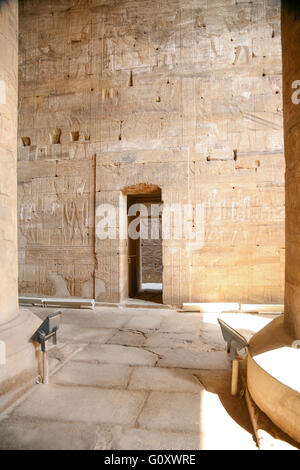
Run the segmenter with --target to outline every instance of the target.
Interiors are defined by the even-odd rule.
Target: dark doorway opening
[[[153,192],[127,195],[128,233],[128,297],[143,300],[159,303],[162,303],[162,245],[161,204],[161,190],[159,189]],[[130,229],[133,225],[134,231],[139,234],[137,239]]]

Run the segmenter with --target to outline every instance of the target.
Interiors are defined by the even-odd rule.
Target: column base
[[[38,374],[39,362],[39,347],[30,341],[31,336],[41,323],[40,319],[27,309],[20,308],[19,314],[15,319],[0,326],[0,395],[7,392],[12,389],[19,386],[30,378]]]
[[[292,347],[294,339],[288,333],[284,327],[284,317],[282,316],[274,320],[252,337],[248,353],[247,374],[247,386],[250,393],[251,397],[256,404],[276,425],[293,439],[300,444],[300,393],[299,366],[300,350]]]

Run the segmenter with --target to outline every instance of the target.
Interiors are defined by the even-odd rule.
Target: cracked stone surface
[[[208,352],[204,351],[188,351],[181,349],[175,349],[167,352],[158,362],[158,366],[163,367],[176,367],[196,369],[226,369],[230,367],[230,362],[228,358],[224,355],[224,352],[218,352],[212,351]]]
[[[127,346],[143,346],[146,340],[146,336],[142,332],[136,331],[130,331],[127,330],[123,331],[118,331],[108,342],[108,344],[115,344]]]
[[[158,332],[152,334],[145,342],[145,346],[151,348],[170,348],[183,346],[188,343],[197,342],[198,336],[194,334],[188,333],[162,333]]]
[[[162,323],[160,328],[160,332],[173,333],[180,333],[199,334],[199,330],[201,326],[202,322],[200,318],[195,317],[195,315],[176,313],[178,314],[171,317],[165,318]]]
[[[230,366],[217,322],[217,315],[188,314],[169,309],[151,309],[151,303],[148,308],[98,307],[93,310],[62,309],[62,322],[58,334],[58,344],[49,351],[53,364],[63,364],[50,378],[50,385],[36,385],[10,408],[0,416],[0,449],[122,449],[187,449],[256,448],[251,433],[251,427],[244,400],[230,396]],[[35,307],[33,311],[43,319],[55,309]],[[250,330],[256,328],[252,321]],[[226,318],[231,322],[229,313]]]
[[[55,422],[36,420],[32,420],[20,418],[14,418],[0,422],[0,450],[71,450],[75,448],[79,450],[93,450],[97,441],[97,425],[84,424],[80,423],[67,423],[59,421]]]

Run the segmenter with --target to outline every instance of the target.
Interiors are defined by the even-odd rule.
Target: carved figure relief
[[[65,202],[64,209],[64,226],[63,230],[65,242],[73,242],[76,230],[77,229],[83,242],[87,235],[88,219],[88,205],[87,201],[82,198],[78,198],[71,201]]]

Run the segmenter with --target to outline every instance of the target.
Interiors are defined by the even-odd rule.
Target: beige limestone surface
[[[300,8],[298,4],[284,0],[282,6],[282,35],[283,57],[284,127],[285,156],[286,160],[286,238],[287,243],[285,281],[285,325],[289,331],[296,339],[300,339],[300,316],[299,312],[300,292],[300,286],[299,263],[300,256],[299,241],[299,207],[300,202],[299,195],[299,167],[300,149],[299,145],[300,121],[300,115],[299,100],[294,101],[299,95],[299,88],[300,66],[297,59],[300,39],[299,27],[300,21],[299,16],[300,12]]]
[[[60,364],[57,348],[76,352],[50,378],[50,384],[46,386],[34,384],[29,393],[0,415],[0,448],[5,449],[159,449],[163,450],[172,449],[256,449],[249,419],[243,399],[230,397],[230,365],[226,360],[225,344],[220,334],[217,318],[218,314],[205,315],[180,313],[170,309],[153,309],[149,303],[148,308],[114,308],[96,307],[95,311],[67,309],[62,310],[62,323],[58,333],[58,345],[49,352],[51,360],[51,371],[54,357],[56,366]],[[211,360],[206,363],[205,370],[199,369],[197,359],[186,368],[179,362],[166,367],[159,362],[172,350],[181,352],[198,351],[199,357],[204,349],[211,350]],[[168,320],[184,328],[185,323],[193,323],[193,337],[186,335],[186,342],[182,342],[182,334],[174,332],[166,333],[158,327],[145,327],[138,330],[128,326],[133,318],[145,319],[153,316],[161,325]],[[138,346],[124,346],[126,334],[130,339],[133,333],[144,335],[145,343]],[[85,329],[78,322],[79,313],[86,325],[93,324],[94,336],[87,337]],[[42,319],[55,309],[34,307],[33,311]],[[225,358],[219,369],[215,369],[214,350]],[[73,350],[71,327],[76,331],[76,348],[81,347],[82,351]],[[113,330],[120,341],[113,345],[109,343]],[[116,326],[114,315],[125,318],[122,326]],[[151,347],[151,338],[155,336],[160,351]],[[210,331],[211,339],[205,339],[201,334],[205,329]],[[173,339],[172,344],[164,340],[170,335]],[[157,334],[163,335],[158,344]],[[103,344],[97,341],[98,335]],[[98,323],[94,323],[97,315]]]
[[[18,0],[14,0],[7,2],[0,2],[0,42],[1,46],[0,59],[0,325],[14,319],[18,314],[18,305],[17,301],[18,291],[17,241],[17,186],[16,182],[17,162],[17,130],[18,88]]]
[[[300,3],[292,0],[282,0],[281,18],[282,32],[283,87],[284,133],[286,168],[286,258],[285,281],[284,315],[275,320],[252,338],[248,355],[247,384],[251,397],[259,408],[282,430],[298,442],[300,442],[300,428],[299,424],[300,410],[299,375],[297,368],[299,352],[296,348],[300,338],[299,291],[299,197],[299,125],[300,121],[299,78],[300,68],[298,59],[298,53],[300,37]]]
[[[18,260],[17,231],[17,143],[18,103],[18,1],[14,0],[0,1],[0,396],[5,391],[26,380],[31,374],[36,374],[38,365],[35,347],[29,340],[40,322],[31,312],[18,308]]]
[[[246,303],[282,303],[284,279],[284,174],[281,71],[280,0],[237,2],[230,0],[174,0],[162,2],[156,0],[96,1],[62,1],[54,5],[49,1],[26,0],[20,9],[19,100],[19,243],[20,289],[22,293],[62,296],[94,297],[100,301],[118,302],[127,296],[127,250],[125,241],[96,239],[94,230],[98,223],[97,208],[101,203],[111,203],[122,211],[126,197],[122,192],[122,188],[146,183],[161,187],[163,204],[182,203],[201,204],[204,208],[204,245],[194,244],[185,239],[163,240],[163,303],[235,301]]]

